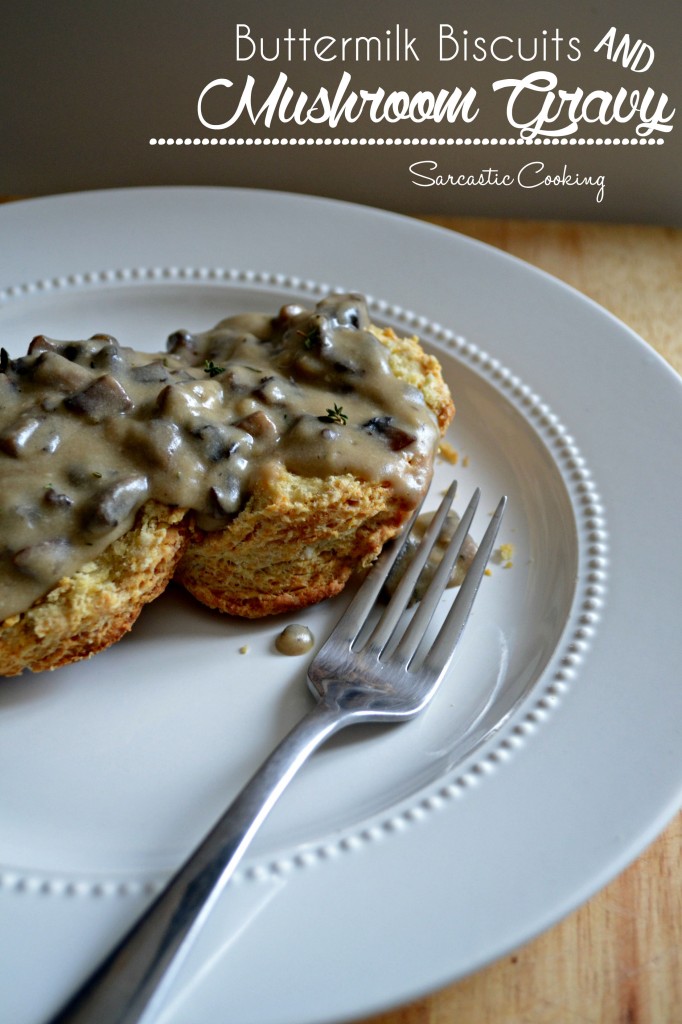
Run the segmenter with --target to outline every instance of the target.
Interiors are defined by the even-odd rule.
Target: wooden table
[[[591,901],[535,941],[485,970],[409,1006],[371,1018],[371,1024],[682,1024],[682,812],[644,855]],[[490,243],[552,273],[603,305],[635,330],[682,374],[682,230],[649,227],[430,218],[432,222]]]

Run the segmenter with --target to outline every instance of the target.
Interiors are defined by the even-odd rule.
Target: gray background
[[[682,224],[682,198],[679,184],[682,150],[679,51],[682,34],[682,5],[679,0],[542,2],[531,6],[497,0],[369,3],[352,0],[343,3],[209,0],[89,0],[85,2],[22,0],[3,12],[0,51],[0,193],[30,195],[132,185],[203,184],[266,188],[340,198],[402,212]],[[323,85],[334,90],[343,69],[353,74],[353,88],[428,89],[477,88],[481,111],[474,125],[448,130],[473,137],[511,136],[502,95],[492,93],[491,81],[545,69],[555,71],[563,88],[646,90],[665,93],[678,113],[663,146],[448,147],[435,145],[362,147],[151,146],[150,138],[283,135],[282,127],[268,131],[242,121],[232,132],[208,132],[199,122],[196,103],[203,87],[218,76],[234,79],[238,93],[247,74],[254,75],[263,99],[282,69],[293,87],[315,93]],[[289,27],[297,35],[382,36],[398,23],[415,39],[420,62],[315,61],[235,61],[235,25],[247,22],[254,36],[262,36],[269,52]],[[521,38],[527,50],[545,31],[579,39],[583,58],[573,64],[567,58],[531,61],[438,62],[438,25],[451,24],[457,35]],[[488,166],[513,176],[528,161],[543,160],[547,172],[606,177],[604,200],[596,203],[596,187],[416,187],[409,172],[410,163],[434,159],[442,173],[477,173]],[[653,67],[640,75],[592,51],[611,26],[654,47]],[[449,127],[400,125],[396,128],[362,123],[357,135],[444,135]],[[581,134],[632,136],[626,125],[614,130],[582,127]],[[335,131],[349,136],[354,130],[347,126]],[[316,135],[307,127],[298,134]]]

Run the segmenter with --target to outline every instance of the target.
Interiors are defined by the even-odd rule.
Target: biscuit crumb
[[[438,452],[441,458],[453,465],[457,464],[459,459],[459,455],[456,449],[446,441],[441,441]]]
[[[498,547],[493,556],[493,561],[504,568],[508,569],[513,567],[513,563],[514,545],[510,543],[504,543]]]

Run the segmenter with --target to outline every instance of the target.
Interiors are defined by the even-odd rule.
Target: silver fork
[[[308,670],[308,683],[318,702],[271,754],[199,846],[137,922],[61,1011],[51,1020],[53,1024],[133,1024],[158,1010],[173,976],[263,821],[295,774],[318,747],[343,728],[361,722],[402,722],[415,716],[429,703],[446,673],[467,620],[493,546],[507,500],[503,496],[489,524],[473,562],[434,641],[430,644],[425,633],[440,601],[478,505],[480,492],[476,490],[421,602],[404,631],[398,629],[416,581],[441,530],[457,489],[452,483],[396,591],[374,627],[370,618],[384,583],[417,516],[416,511],[404,536],[386,546]]]

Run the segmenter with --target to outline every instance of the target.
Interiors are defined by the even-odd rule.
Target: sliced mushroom
[[[357,294],[349,294],[341,299],[337,296],[332,296],[318,303],[316,307],[320,314],[330,319],[332,323],[341,327],[366,330],[369,326],[370,322],[364,298]]]
[[[383,416],[379,417],[374,417],[362,425],[368,433],[375,435],[384,439],[392,451],[399,451],[406,447],[415,441],[415,436],[407,432],[398,427],[394,424],[391,416]]]
[[[64,355],[54,351],[46,350],[38,355],[33,365],[32,375],[34,380],[38,383],[46,385],[55,390],[64,393],[70,393],[86,388],[93,379],[92,372],[74,362]]]
[[[177,354],[181,356],[187,354],[195,354],[198,350],[198,340],[193,334],[186,330],[177,330],[168,336],[166,348],[169,353]]]
[[[157,418],[147,421],[124,420],[113,420],[107,427],[107,437],[118,447],[128,452],[136,452],[140,459],[148,461],[152,467],[170,468],[174,457],[181,448],[183,441],[183,429],[171,420]]]
[[[119,372],[123,370],[125,366],[125,360],[121,352],[120,346],[116,340],[105,335],[95,336],[90,340],[98,340],[99,338],[108,339],[106,344],[101,347],[97,352],[93,354],[90,363],[91,368],[113,372]]]
[[[221,377],[221,383],[225,390],[233,394],[250,394],[259,387],[263,377],[262,372],[256,368],[240,365],[236,365],[225,370]]]
[[[43,499],[44,503],[49,507],[55,509],[67,509],[73,506],[73,499],[65,493],[57,491],[54,487],[50,486],[45,491]]]
[[[133,402],[121,384],[112,375],[106,374],[97,379],[84,390],[65,400],[65,405],[72,411],[83,414],[92,422],[98,422],[126,411],[132,407]]]
[[[60,538],[45,540],[26,547],[17,552],[13,557],[13,562],[17,569],[25,575],[40,580],[52,580],[60,576],[65,566],[70,550],[70,546],[66,540]]]
[[[28,355],[36,355],[45,351],[57,351],[57,344],[52,340],[41,334],[34,337],[29,345],[28,350]]]
[[[258,410],[245,417],[236,425],[257,440],[274,441],[278,435],[277,427],[274,421],[262,410]]]
[[[218,462],[231,456],[240,448],[251,447],[253,438],[243,430],[238,430],[227,425],[207,422],[192,430],[192,434],[199,440],[202,455],[210,462]]]
[[[282,382],[277,380],[275,376],[268,376],[261,379],[258,386],[253,393],[258,400],[269,406],[275,406],[284,404],[287,400],[287,396],[282,386]]]
[[[143,383],[163,383],[169,380],[170,376],[170,372],[161,359],[152,361],[152,362],[135,367],[130,372],[130,377],[136,381]]]
[[[11,456],[18,457],[25,454],[28,444],[45,421],[45,417],[28,412],[19,416],[15,423],[0,436],[0,450]]]
[[[136,509],[144,502],[148,492],[148,481],[146,476],[140,475],[133,475],[118,480],[101,491],[96,497],[94,505],[87,520],[86,527],[90,533],[99,535],[112,530],[129,518]]]
[[[239,481],[235,476],[228,475],[220,485],[211,487],[210,491],[210,495],[216,511],[220,514],[229,515],[236,513],[239,509],[241,502],[241,489]]]

